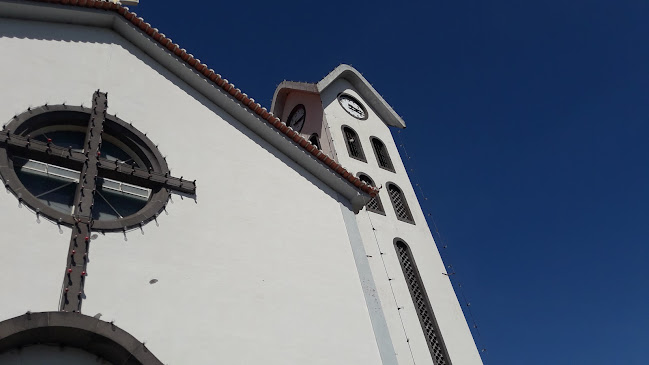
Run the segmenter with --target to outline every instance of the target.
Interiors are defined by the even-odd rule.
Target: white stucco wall
[[[378,187],[382,186],[379,195],[385,210],[385,216],[363,210],[356,216],[367,254],[371,256],[369,261],[398,359],[400,364],[433,364],[430,353],[401,268],[393,243],[395,238],[400,238],[409,245],[425,286],[450,357],[453,364],[482,364],[469,329],[448,277],[442,274],[446,271],[398,151],[388,127],[370,107],[364,102],[368,112],[368,120],[359,120],[349,115],[339,104],[337,97],[342,91],[364,101],[347,80],[337,79],[321,93],[325,114],[333,139],[339,162],[355,174],[361,172],[370,176]],[[403,191],[415,221],[414,225],[398,220],[388,195],[386,185],[389,181],[395,184]],[[354,129],[359,137],[367,162],[360,161],[349,157],[341,128],[344,124]],[[372,136],[379,138],[385,144],[396,172],[380,168],[370,142]]]
[[[143,342],[163,363],[290,364],[375,364],[381,362],[336,193],[307,172],[118,35],[107,29],[0,19],[0,79],[5,86],[0,92],[0,119],[7,120],[31,106],[48,104],[90,105],[93,90],[108,91],[108,112],[128,121],[159,145],[174,175],[197,180],[197,200],[174,195],[164,214],[138,232],[101,234],[91,242],[83,313],[115,323]],[[42,219],[41,223],[9,193],[0,193],[0,250],[11,253],[0,255],[0,291],[11,294],[0,302],[0,321],[29,311],[57,311],[70,232]]]

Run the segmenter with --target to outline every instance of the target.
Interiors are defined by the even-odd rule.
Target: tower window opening
[[[309,142],[314,145],[320,150],[321,150],[321,146],[319,141],[319,137],[317,133],[313,133],[309,138]]]
[[[398,219],[406,222],[414,224],[414,220],[411,212],[407,203],[404,195],[402,191],[395,185],[391,183],[387,183],[387,189],[396,214]]]
[[[407,244],[403,241],[397,240],[395,246],[404,276],[427,343],[435,365],[449,365],[451,364],[436,320],[428,297],[412,254]]]
[[[346,126],[342,128],[346,144],[350,157],[357,159],[366,163],[366,159],[358,136],[354,130]]]
[[[386,147],[384,143],[375,137],[371,137],[371,143],[376,157],[379,165],[382,168],[390,171],[395,172],[394,168]]]
[[[385,211],[383,207],[382,203],[378,194],[373,198],[366,204],[366,208],[368,211],[380,214],[385,215]],[[375,187],[374,183],[370,177],[364,174],[359,174],[358,177],[360,180],[371,186]]]

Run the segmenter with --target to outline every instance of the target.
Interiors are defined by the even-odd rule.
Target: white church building
[[[405,122],[357,70],[342,64],[317,83],[281,82],[268,110],[120,3],[92,0],[0,1],[0,178],[4,187],[0,193],[0,365],[54,364],[172,365],[185,364],[292,364],[475,365],[482,361],[389,128],[405,128]]]

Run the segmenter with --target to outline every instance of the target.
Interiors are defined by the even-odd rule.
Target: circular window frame
[[[46,105],[31,109],[13,118],[4,128],[10,130],[12,134],[26,137],[30,132],[51,126],[80,126],[87,125],[93,109],[81,106],[62,105]],[[136,129],[131,125],[113,115],[106,114],[105,130],[106,136],[123,144],[141,160],[151,171],[164,174],[169,172],[166,161],[156,146],[147,136]],[[19,201],[46,218],[58,224],[72,227],[75,223],[73,215],[64,213],[43,203],[30,192],[23,184],[14,169],[13,156],[8,146],[0,146],[0,177],[4,182],[5,187],[17,197]],[[169,191],[163,187],[152,188],[149,199],[145,206],[134,214],[120,218],[108,220],[93,220],[92,227],[93,231],[121,231],[138,227],[154,219],[164,210],[171,195]],[[58,166],[70,168],[64,163]],[[115,137],[117,133],[121,138]]]
[[[368,110],[363,103],[359,101],[356,97],[350,94],[344,92],[338,94],[337,99],[342,109],[346,111],[346,113],[358,120],[367,120],[369,116],[369,114]],[[359,118],[351,114],[344,105],[343,106],[341,99],[344,97],[350,99],[355,102],[362,108],[364,113],[364,117],[363,118]]]
[[[0,322],[0,353],[2,353],[32,345],[43,344],[55,344],[61,346],[68,346],[82,350],[100,357],[114,364],[147,365],[163,365],[161,361],[146,347],[144,343],[138,340],[129,333],[113,324],[96,318],[87,316],[80,313],[62,312],[44,312],[34,313],[28,312],[24,315],[5,320]]]

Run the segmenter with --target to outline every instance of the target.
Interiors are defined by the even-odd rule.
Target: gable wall
[[[112,31],[104,29],[1,19],[0,26],[0,79],[5,86],[0,93],[0,118],[8,121],[13,115],[46,103],[90,106],[94,90],[107,91],[109,112],[132,124],[160,146],[174,175],[197,180],[198,192],[196,200],[175,195],[159,219],[144,226],[142,231],[101,234],[91,244],[83,313],[115,323],[143,342],[164,363],[260,363],[376,363],[380,361],[341,212],[341,201],[332,190]],[[14,294],[0,303],[0,321],[29,311],[57,311],[70,232],[34,215],[7,192],[0,194],[0,248],[14,255],[0,255],[0,269],[4,277],[21,278],[0,281],[0,291]]]

